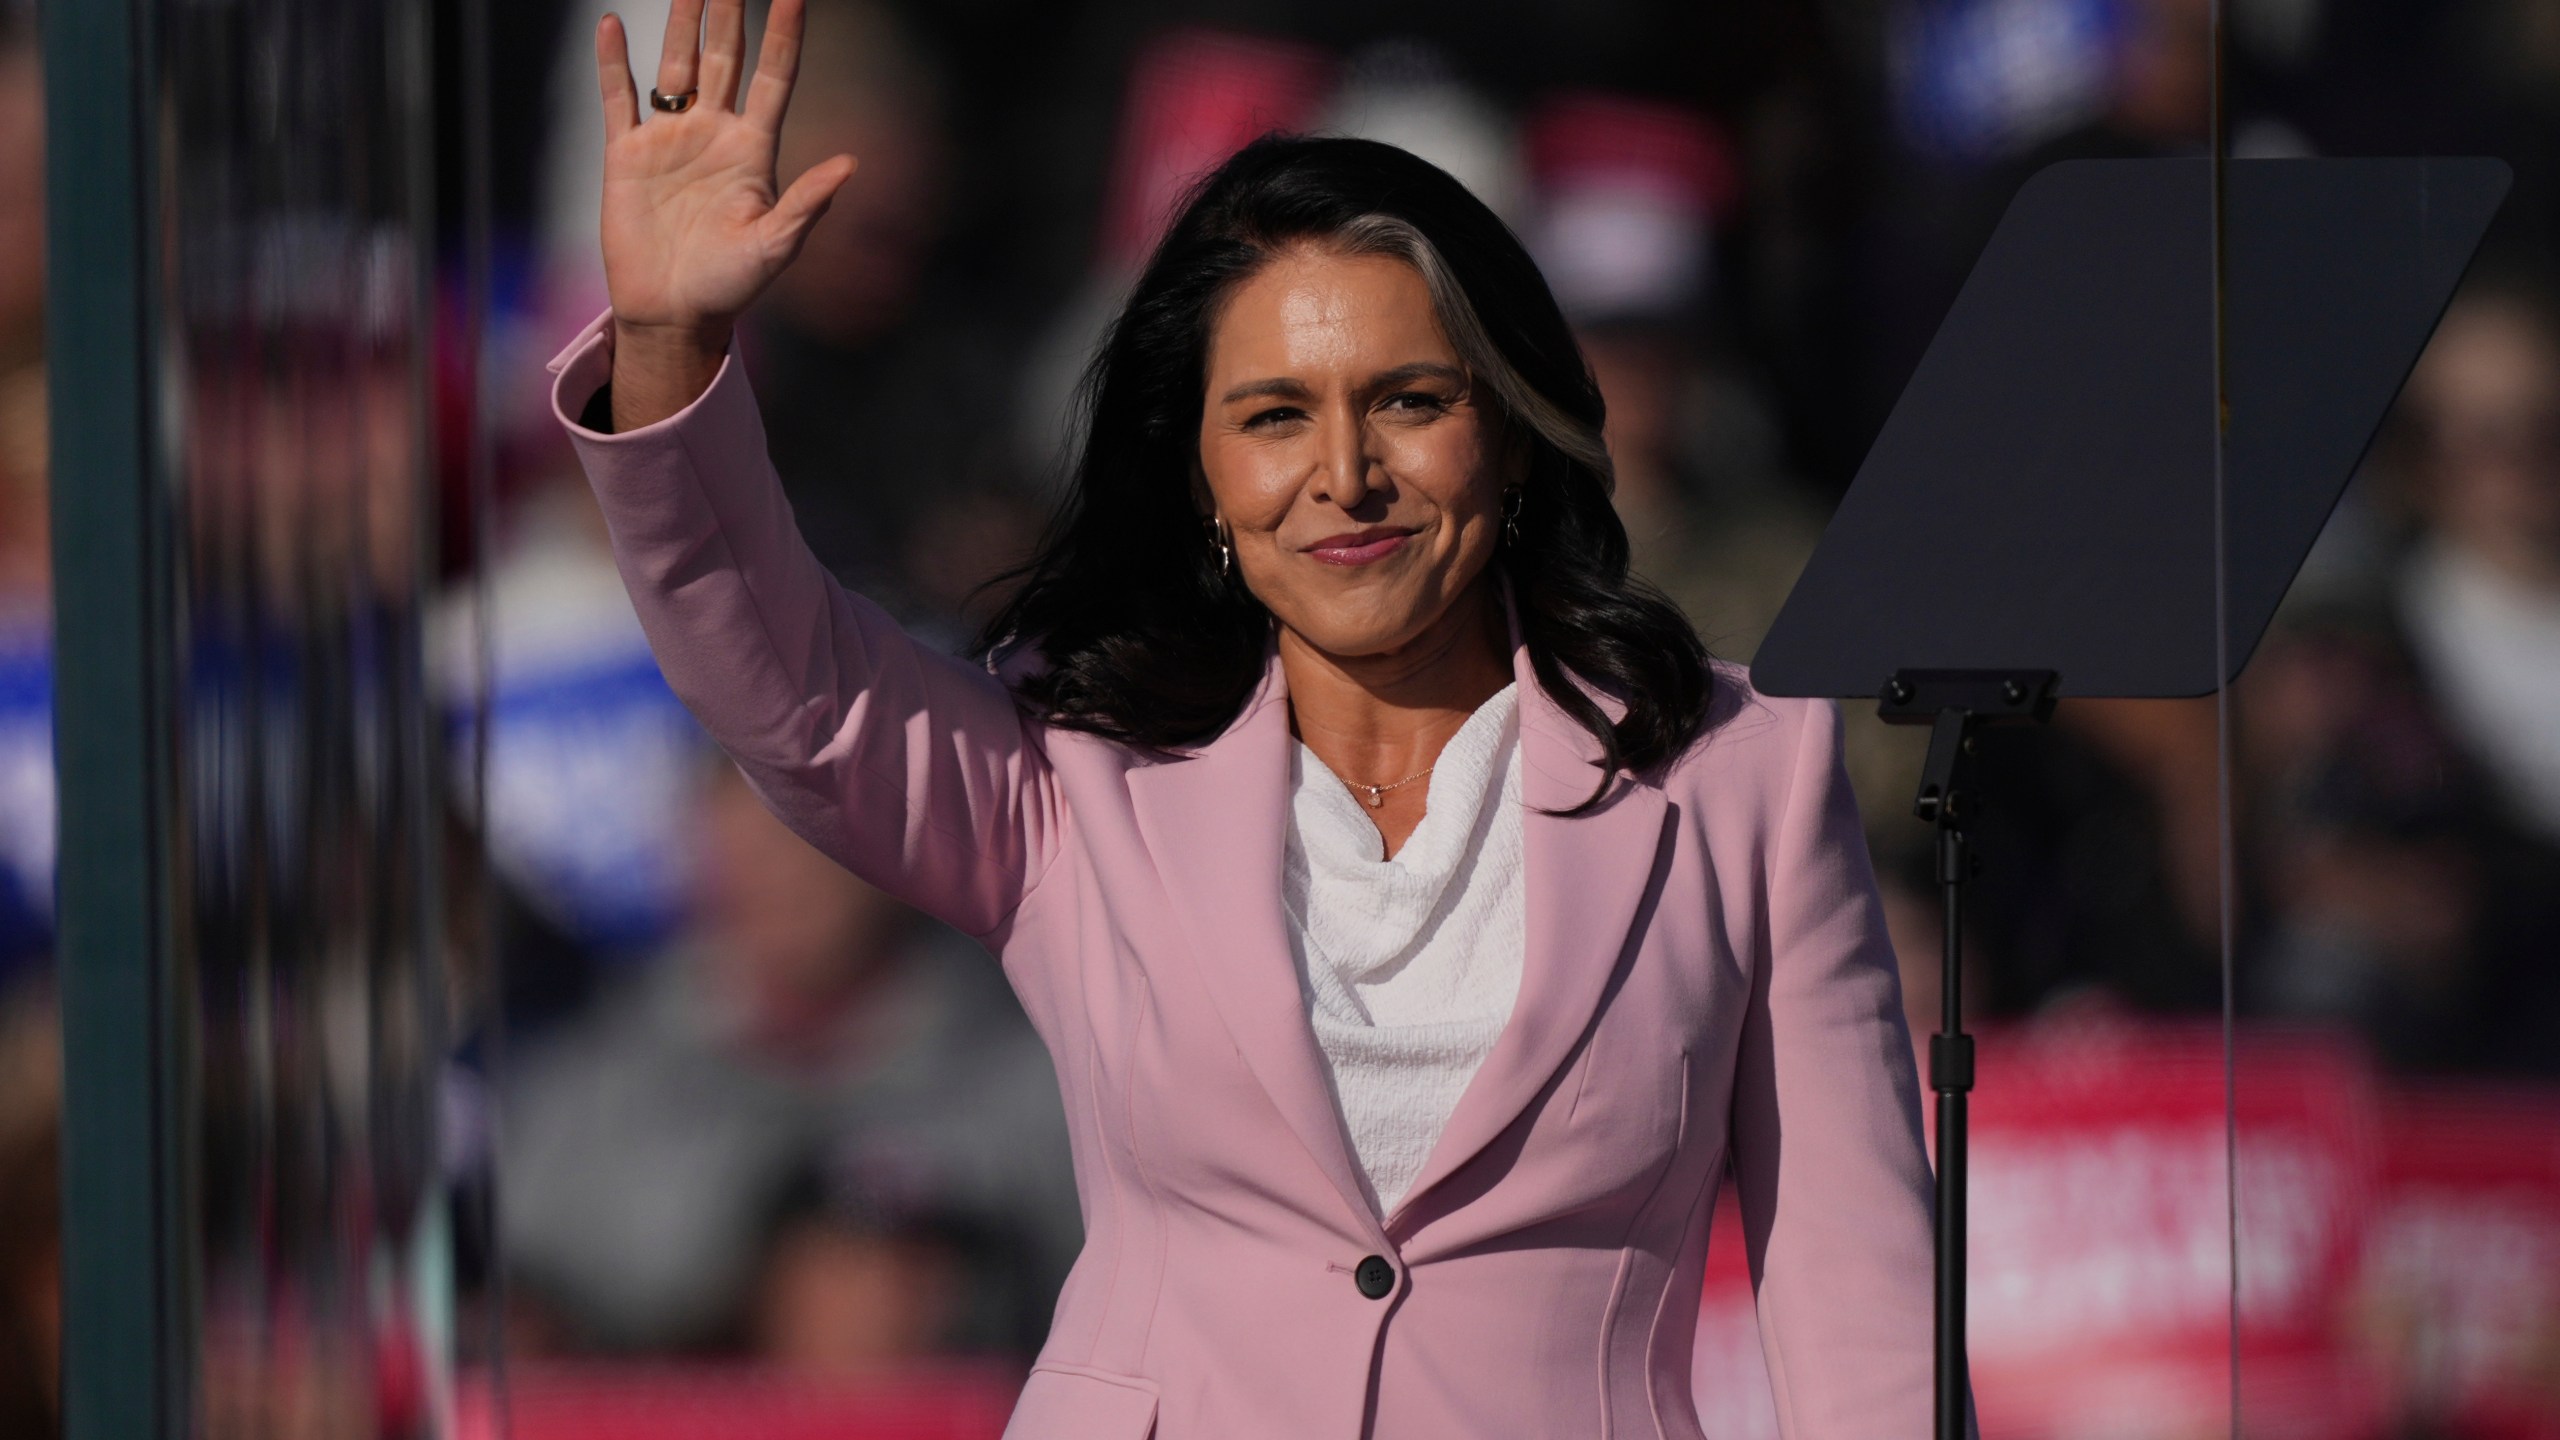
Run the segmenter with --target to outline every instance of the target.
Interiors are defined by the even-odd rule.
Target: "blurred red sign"
[[[1302,129],[1313,119],[1331,78],[1329,60],[1314,47],[1214,29],[1184,28],[1162,35],[1143,47],[1133,65],[1105,208],[1104,254],[1115,264],[1134,268],[1154,246],[1188,188],[1265,131]]]
[[[2356,1317],[2362,1340],[2371,1352],[2395,1358],[2402,1412],[2414,1431],[2483,1440],[2552,1440],[2560,1435],[2560,1106],[2548,1090],[2437,1087],[2402,1093],[2385,1104],[2382,1187],[2365,1243]]]
[[[493,1426],[488,1392],[483,1388],[464,1394],[455,1431],[458,1440],[694,1440],[998,1440],[1020,1386],[1020,1376],[1001,1371],[935,1366],[907,1375],[854,1382],[822,1382],[789,1378],[750,1367],[639,1363],[523,1367],[509,1373],[504,1428]]]
[[[1969,1345],[1976,1398],[1986,1437],[2216,1436],[2228,1432],[2231,1394],[2233,1196],[2225,1180],[2234,1143],[2239,1156],[2240,1324],[2244,1414],[2252,1437],[2299,1435],[2345,1440],[2382,1429],[2385,1397],[2376,1376],[2341,1342],[2376,1163],[2371,1082],[2356,1050],[2326,1038],[2252,1034],[2236,1061],[2235,1130],[2227,1132],[2220,1028],[2107,1020],[2019,1027],[1982,1034],[1971,1112]],[[1774,1435],[1737,1220],[1728,1196],[1712,1246],[1695,1375],[1701,1407],[1726,1421],[1718,1440]]]

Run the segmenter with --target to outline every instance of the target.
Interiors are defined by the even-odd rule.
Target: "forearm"
[[[882,889],[976,934],[1003,916],[1055,845],[1045,767],[1004,684],[981,668],[915,644],[881,610],[840,587],[803,544],[771,464],[748,383],[734,356],[714,366],[695,397],[655,421],[602,434],[571,420],[611,375],[613,415],[624,415],[618,329],[602,320],[555,359],[554,401],[603,509],[616,563],[668,683],[789,824],[813,844]],[[654,364],[634,373],[668,379]]]
[[[1822,702],[1788,702],[1802,717],[1788,799],[1773,824],[1767,950],[1760,956],[1738,1058],[1732,1116],[1736,1181],[1782,1430],[1792,1440],[1881,1434],[1927,1434],[1932,1391],[1932,1181],[1921,1132],[1917,1077],[1891,944],[1841,758],[1837,709]]]

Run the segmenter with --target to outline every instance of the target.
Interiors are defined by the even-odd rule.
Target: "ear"
[[[1507,491],[1526,487],[1534,457],[1534,442],[1529,429],[1498,408],[1488,412],[1495,427],[1495,449],[1497,473],[1501,482],[1500,488]]]
[[[1201,520],[1206,523],[1215,517],[1216,510],[1215,497],[1207,482],[1203,466],[1196,447],[1191,455],[1189,469],[1189,486],[1192,502]]]

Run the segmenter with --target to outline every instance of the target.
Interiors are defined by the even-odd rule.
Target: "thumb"
[[[795,180],[777,200],[764,220],[774,242],[793,251],[829,206],[835,193],[859,165],[854,156],[840,154],[811,167]]]

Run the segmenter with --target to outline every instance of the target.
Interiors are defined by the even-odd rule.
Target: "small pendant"
[[[1370,786],[1367,798],[1368,805],[1374,809],[1383,807],[1383,794],[1382,789]]]

